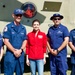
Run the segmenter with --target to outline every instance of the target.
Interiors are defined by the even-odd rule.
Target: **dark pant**
[[[16,75],[23,75],[24,69],[24,52],[22,52],[21,56],[18,58],[15,57],[14,54],[10,53],[12,52],[7,51],[4,57],[4,75],[13,75],[13,74],[15,70]]]
[[[72,64],[72,68],[71,75],[75,75],[75,64]]]
[[[60,75],[58,74],[63,75],[67,75],[66,72],[68,68],[66,58],[65,58],[62,56],[58,56],[54,57],[56,56],[51,56],[50,59],[50,63],[51,75]]]
[[[4,75],[13,75],[15,68],[16,70],[16,75],[23,75],[24,69],[24,62],[19,63],[21,62],[18,60],[14,60],[16,61],[7,62],[3,62],[5,63],[4,66]]]
[[[0,63],[0,75],[1,73],[1,61]]]

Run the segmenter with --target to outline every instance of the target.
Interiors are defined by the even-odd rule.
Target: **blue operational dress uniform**
[[[1,34],[0,35],[0,54],[1,52],[1,48],[3,44],[3,40]],[[0,63],[0,74],[1,72],[1,61]]]
[[[25,27],[21,24],[17,26],[13,23],[15,22],[11,22],[11,23],[7,25],[4,29],[3,36],[3,38],[5,38],[9,39],[9,41],[14,48],[16,49],[20,49],[22,45],[23,41],[27,39],[26,35],[26,31]],[[7,48],[4,60],[4,75],[13,75],[13,72],[16,71],[16,75],[23,75],[24,69],[24,52],[22,52],[21,56],[18,58],[16,58],[12,52]]]
[[[72,69],[71,75],[75,75],[75,53],[72,49],[71,59]],[[72,42],[72,43],[75,47],[75,29],[74,29],[70,31],[70,36],[69,41]]]
[[[52,56],[54,55],[50,54],[50,63],[51,75],[66,75],[66,71],[68,68],[66,56],[67,56],[67,51],[66,47],[64,48],[63,49],[63,50],[59,52],[57,56]],[[57,50],[62,44],[64,40],[64,38],[69,36],[69,33],[67,28],[61,24],[59,25],[57,26],[59,27],[52,26],[49,28],[47,36],[50,40],[49,43],[52,49]]]

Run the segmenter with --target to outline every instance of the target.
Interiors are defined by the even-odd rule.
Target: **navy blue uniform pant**
[[[55,57],[51,56],[50,59],[50,63],[51,75],[67,75],[66,72],[68,68],[68,67],[67,63],[66,58],[62,57],[64,56],[60,57],[60,56]]]
[[[72,64],[72,68],[71,75],[75,75],[75,64]]]
[[[20,62],[19,60],[14,60],[16,61],[10,61],[6,62],[5,60],[4,65],[4,75],[13,75],[14,71],[16,72],[16,75],[23,75],[24,69],[24,62]]]

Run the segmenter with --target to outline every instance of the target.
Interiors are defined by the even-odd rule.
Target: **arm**
[[[44,33],[44,37],[43,40],[44,38],[43,42],[43,46],[44,58],[44,64],[46,64],[46,54],[47,42],[47,38],[45,34]]]
[[[19,57],[20,56],[22,51],[20,50],[15,49],[11,44],[9,40],[11,37],[11,32],[10,34],[11,30],[11,29],[9,25],[7,25],[4,29],[3,33],[4,43],[7,47],[15,56],[15,57]]]
[[[10,44],[9,39],[5,38],[4,40],[4,44],[7,46],[10,51],[14,53],[15,50],[13,46]]]
[[[48,37],[47,40],[47,45],[48,49],[52,55],[53,50],[50,45],[49,43],[50,39]]]
[[[65,27],[63,32],[63,36],[64,40],[62,44],[61,45],[57,50],[59,52],[65,47],[66,47],[69,41],[69,32],[67,28],[68,27]]]
[[[18,50],[16,49],[10,44],[9,39],[5,38],[4,39],[4,43],[8,48],[15,56],[15,57],[19,58],[17,57],[20,57],[22,50]]]
[[[75,47],[72,42],[69,42],[68,44],[71,49],[75,52]]]
[[[3,56],[3,47],[1,47],[0,58],[0,62]]]
[[[24,26],[25,30],[24,28],[24,34],[23,41],[22,45],[20,49],[25,52],[27,42],[27,38],[26,29]]]
[[[44,53],[44,64],[46,64],[46,53]]]
[[[16,50],[18,57],[20,57],[20,56],[24,50],[25,53],[25,51],[27,40],[24,40],[20,49],[18,50]]]
[[[69,41],[69,32],[67,28],[68,27],[65,27],[63,32],[64,38],[63,36],[64,40],[63,43],[61,45],[57,50],[59,52],[65,47],[66,47]]]
[[[69,39],[69,43],[68,44],[71,49],[75,52],[75,47],[73,43],[75,42],[73,36],[74,36],[73,32],[74,34],[74,30],[71,30],[70,33]]]
[[[10,43],[9,40],[10,39],[4,38],[4,43],[8,48],[10,51],[14,53],[15,49]]]
[[[14,48],[9,41],[9,40],[11,37],[10,38],[11,34],[10,36],[11,32],[10,34],[11,30],[10,28],[7,24],[6,27],[4,29],[3,33],[4,43],[13,54],[15,50]]]
[[[29,59],[28,60],[28,55],[26,55],[26,62],[27,66],[30,66]]]
[[[28,67],[30,65],[28,57],[29,51],[29,44],[27,39],[26,50],[26,63]]]
[[[53,55],[55,56],[61,51],[62,51],[63,48],[67,46],[69,39],[69,37],[65,37],[63,42],[61,46],[56,50],[53,51]]]
[[[64,41],[60,47],[58,48],[58,52],[60,52],[63,48],[67,46],[69,39],[69,37],[65,37],[64,40]]]
[[[27,45],[27,40],[24,40],[22,46],[21,47],[21,51],[22,49],[25,53],[26,43]]]

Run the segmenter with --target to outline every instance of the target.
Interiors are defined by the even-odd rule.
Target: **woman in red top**
[[[26,49],[26,62],[28,66],[30,66],[31,71],[31,75],[36,75],[36,68],[37,66],[38,74],[39,75],[45,75],[43,73],[44,69],[44,65],[46,62],[45,56],[46,50],[47,39],[45,33],[40,31],[39,26],[40,28],[40,24],[39,19],[38,21],[37,19],[32,22],[33,31],[29,33],[28,33],[27,37],[28,35],[28,39]]]

